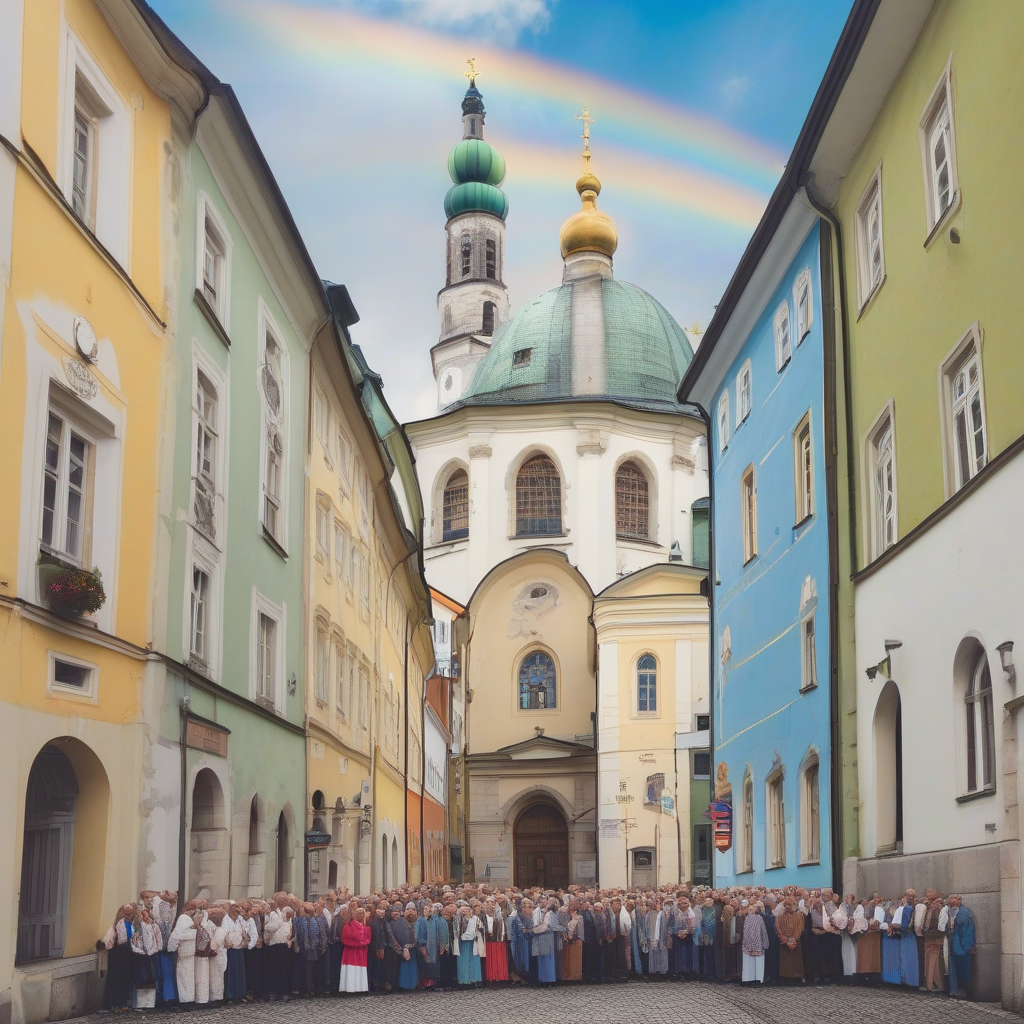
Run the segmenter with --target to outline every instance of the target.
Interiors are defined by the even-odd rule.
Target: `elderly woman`
[[[583,977],[582,969],[583,959],[583,919],[579,912],[578,905],[575,900],[571,900],[569,906],[569,916],[565,926],[565,932],[563,936],[566,957],[565,978],[566,982],[580,982]]]
[[[130,945],[136,908],[134,904],[126,904],[117,910],[114,923],[107,932],[102,941],[107,951],[107,974],[105,986],[103,1005],[105,1009],[119,1009],[127,1006],[130,1000],[131,982],[131,952]]]
[[[752,907],[746,908],[742,939],[742,983],[747,984],[763,984],[764,978],[765,956],[770,944],[767,929],[762,915],[764,906],[759,902]]]
[[[459,938],[456,928],[456,909],[453,902],[434,904],[434,910],[444,926],[445,946],[440,956],[440,987],[444,989],[454,989],[457,985],[457,974],[458,958],[456,954]]]
[[[398,959],[398,972],[397,985],[399,989],[410,991],[416,989],[419,981],[419,964],[415,931],[418,915],[415,903],[410,901],[406,904],[404,916],[394,916],[391,923],[392,947]]]
[[[493,897],[488,896],[484,901],[482,923],[486,933],[485,979],[490,984],[507,983],[509,979],[508,970],[508,946],[505,920]]]
[[[443,918],[434,916],[434,906],[428,901],[424,902],[422,914],[415,923],[416,939],[420,956],[420,966],[422,985],[424,989],[431,989],[441,981],[441,958],[448,942],[448,932],[447,925]]]
[[[556,941],[564,930],[558,916],[559,901],[551,898],[546,907],[538,906],[534,913],[531,952],[537,963],[537,984],[553,984],[556,980],[555,959]]]
[[[471,906],[463,901],[456,918],[456,926],[459,942],[456,952],[458,958],[457,977],[459,986],[468,986],[479,987],[482,981],[481,962],[481,955],[486,955],[486,937],[479,918],[473,912]]]
[[[371,943],[371,930],[365,923],[365,912],[361,907],[357,907],[352,911],[351,918],[342,928],[340,938],[342,948],[341,965],[339,979],[339,991],[347,993],[366,993],[369,989],[367,969],[368,949]]]

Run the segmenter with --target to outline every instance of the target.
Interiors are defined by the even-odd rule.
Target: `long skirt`
[[[457,970],[457,980],[459,985],[466,985],[479,984],[482,980],[480,958],[474,951],[474,940],[460,940]]]
[[[508,962],[507,945],[504,941],[494,942],[488,941],[486,944],[485,975],[487,982],[508,982]]]
[[[722,961],[721,977],[724,982],[740,980],[742,970],[741,958],[742,950],[741,942],[730,943],[723,943],[721,951]]]
[[[263,1000],[268,996],[270,988],[267,970],[266,948],[262,947],[244,950],[246,981],[248,990],[255,999]]]
[[[397,988],[400,958],[393,948],[388,947],[384,951],[382,974],[381,978],[384,989],[391,991]]]
[[[582,962],[583,978],[589,982],[598,982],[603,980],[603,948],[598,942],[583,942]]]
[[[698,968],[699,974],[702,979],[712,980],[716,978],[715,946],[711,945],[700,945],[698,948]]]
[[[563,941],[560,947],[556,949],[555,955],[556,973],[556,977],[559,982],[565,980],[565,946]]]
[[[557,979],[556,975],[555,960],[554,954],[543,954],[535,957],[537,964],[537,981],[541,984],[548,984],[555,983]]]
[[[440,955],[440,985],[442,988],[449,989],[455,988],[457,981],[457,966],[459,958],[454,956],[450,949]]]
[[[881,936],[879,931],[868,931],[860,934],[856,942],[857,962],[856,974],[878,974],[881,970],[881,949],[880,944]]]
[[[841,939],[841,947],[843,966],[843,974],[848,977],[857,973],[857,951],[855,938],[847,932],[843,932]]]
[[[175,976],[179,1005],[191,1005],[195,999],[195,969],[194,965],[195,957],[194,953],[190,952],[183,956],[179,949],[176,955]],[[189,943],[190,950],[193,944]]]
[[[225,997],[225,979],[227,964],[227,950],[221,949],[214,957],[210,958],[210,1002],[221,1003]]]
[[[131,960],[131,969],[134,992],[133,1006],[137,1009],[146,1009],[155,1007],[156,991],[156,979],[154,965],[150,956],[133,952]]]
[[[764,979],[764,973],[765,959],[763,955],[757,956],[744,952],[742,955],[742,983],[752,982],[763,983]]]
[[[917,936],[911,931],[900,939],[900,981],[902,985],[916,988],[920,985],[921,977],[921,967],[918,957],[918,949]]]
[[[224,998],[228,1000],[237,1000],[244,999],[248,990],[245,969],[245,954],[242,949],[227,949],[227,967],[224,978]]]
[[[197,955],[194,960],[195,978],[195,1002],[200,1005],[206,1005],[210,1000],[210,985],[211,963],[212,957]]]
[[[265,947],[270,981],[270,991],[275,997],[280,998],[290,995],[292,988],[292,954],[288,945],[283,942]]]
[[[650,976],[658,975],[662,976],[667,975],[669,968],[669,950],[661,946],[652,945],[649,950],[648,957],[648,972]]]
[[[691,934],[681,940],[677,939],[674,946],[676,954],[676,969],[677,973],[690,975],[698,973],[699,967],[699,955]]]
[[[884,983],[899,985],[901,981],[901,962],[900,953],[901,939],[884,935],[881,938],[881,978]]]
[[[339,940],[330,944],[325,955],[326,967],[326,983],[327,991],[332,992],[340,991],[341,962],[343,949],[343,945]]]
[[[398,958],[398,988],[407,991],[416,989],[419,981],[419,960],[414,948],[410,953],[410,959]]]
[[[163,951],[158,954],[158,982],[157,999],[158,1003],[169,1003],[177,1000],[178,996],[176,982],[176,953]]]
[[[780,942],[779,953],[779,976],[783,979],[796,979],[804,977],[803,953],[801,944],[798,940],[793,950],[784,942]]]
[[[324,974],[323,954],[312,960],[306,959],[305,966],[304,991],[309,994],[314,994],[318,995],[322,994]]]
[[[367,967],[348,964],[343,965],[339,964],[339,986],[338,991],[349,993],[361,993],[368,992],[369,988],[368,984]]]
[[[807,981],[812,982],[819,980],[824,974],[823,945],[824,935],[817,934],[806,928],[801,937],[801,942],[803,946],[804,974]]]
[[[131,952],[128,943],[113,946],[108,952],[107,961],[107,973],[105,985],[103,1005],[105,1009],[121,1008],[127,1006],[129,1001],[131,980]]]
[[[836,981],[840,980],[844,974],[844,967],[842,949],[842,935],[833,932],[821,935],[822,969],[823,975]]]
[[[566,969],[565,980],[575,982],[581,981],[583,977],[583,941],[577,938],[565,943],[566,959]]]

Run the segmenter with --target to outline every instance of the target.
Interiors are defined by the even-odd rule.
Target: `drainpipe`
[[[186,837],[187,811],[186,801],[187,787],[187,723],[190,706],[190,697],[187,693],[179,700],[180,732],[179,742],[180,748],[180,802],[178,852],[178,907],[182,908],[189,899],[185,889]]]

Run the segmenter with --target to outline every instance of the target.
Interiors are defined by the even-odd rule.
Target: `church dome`
[[[610,257],[614,254],[618,243],[617,231],[613,218],[597,208],[596,201],[601,189],[601,182],[588,168],[577,181],[576,188],[581,198],[583,208],[564,222],[560,232],[560,247],[563,258],[575,252],[598,252]]]
[[[479,182],[497,186],[501,184],[505,176],[506,166],[503,156],[492,146],[482,139],[470,138],[461,140],[451,151],[448,158],[448,169],[452,181],[457,184],[468,182]]]
[[[535,299],[498,330],[487,355],[478,366],[471,383],[457,405],[488,405],[571,400],[609,400],[643,410],[675,412],[682,410],[675,391],[694,354],[686,335],[670,313],[645,290],[600,273],[571,280]]]
[[[470,181],[454,185],[445,196],[444,205],[446,216],[450,219],[463,213],[472,212],[488,213],[498,217],[503,221],[507,218],[509,207],[507,196],[496,186],[484,182]]]

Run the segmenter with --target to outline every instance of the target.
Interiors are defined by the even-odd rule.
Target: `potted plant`
[[[90,570],[72,566],[51,558],[40,561],[39,568],[41,596],[55,614],[71,618],[93,613],[101,608],[106,598],[100,571],[96,569]]]

